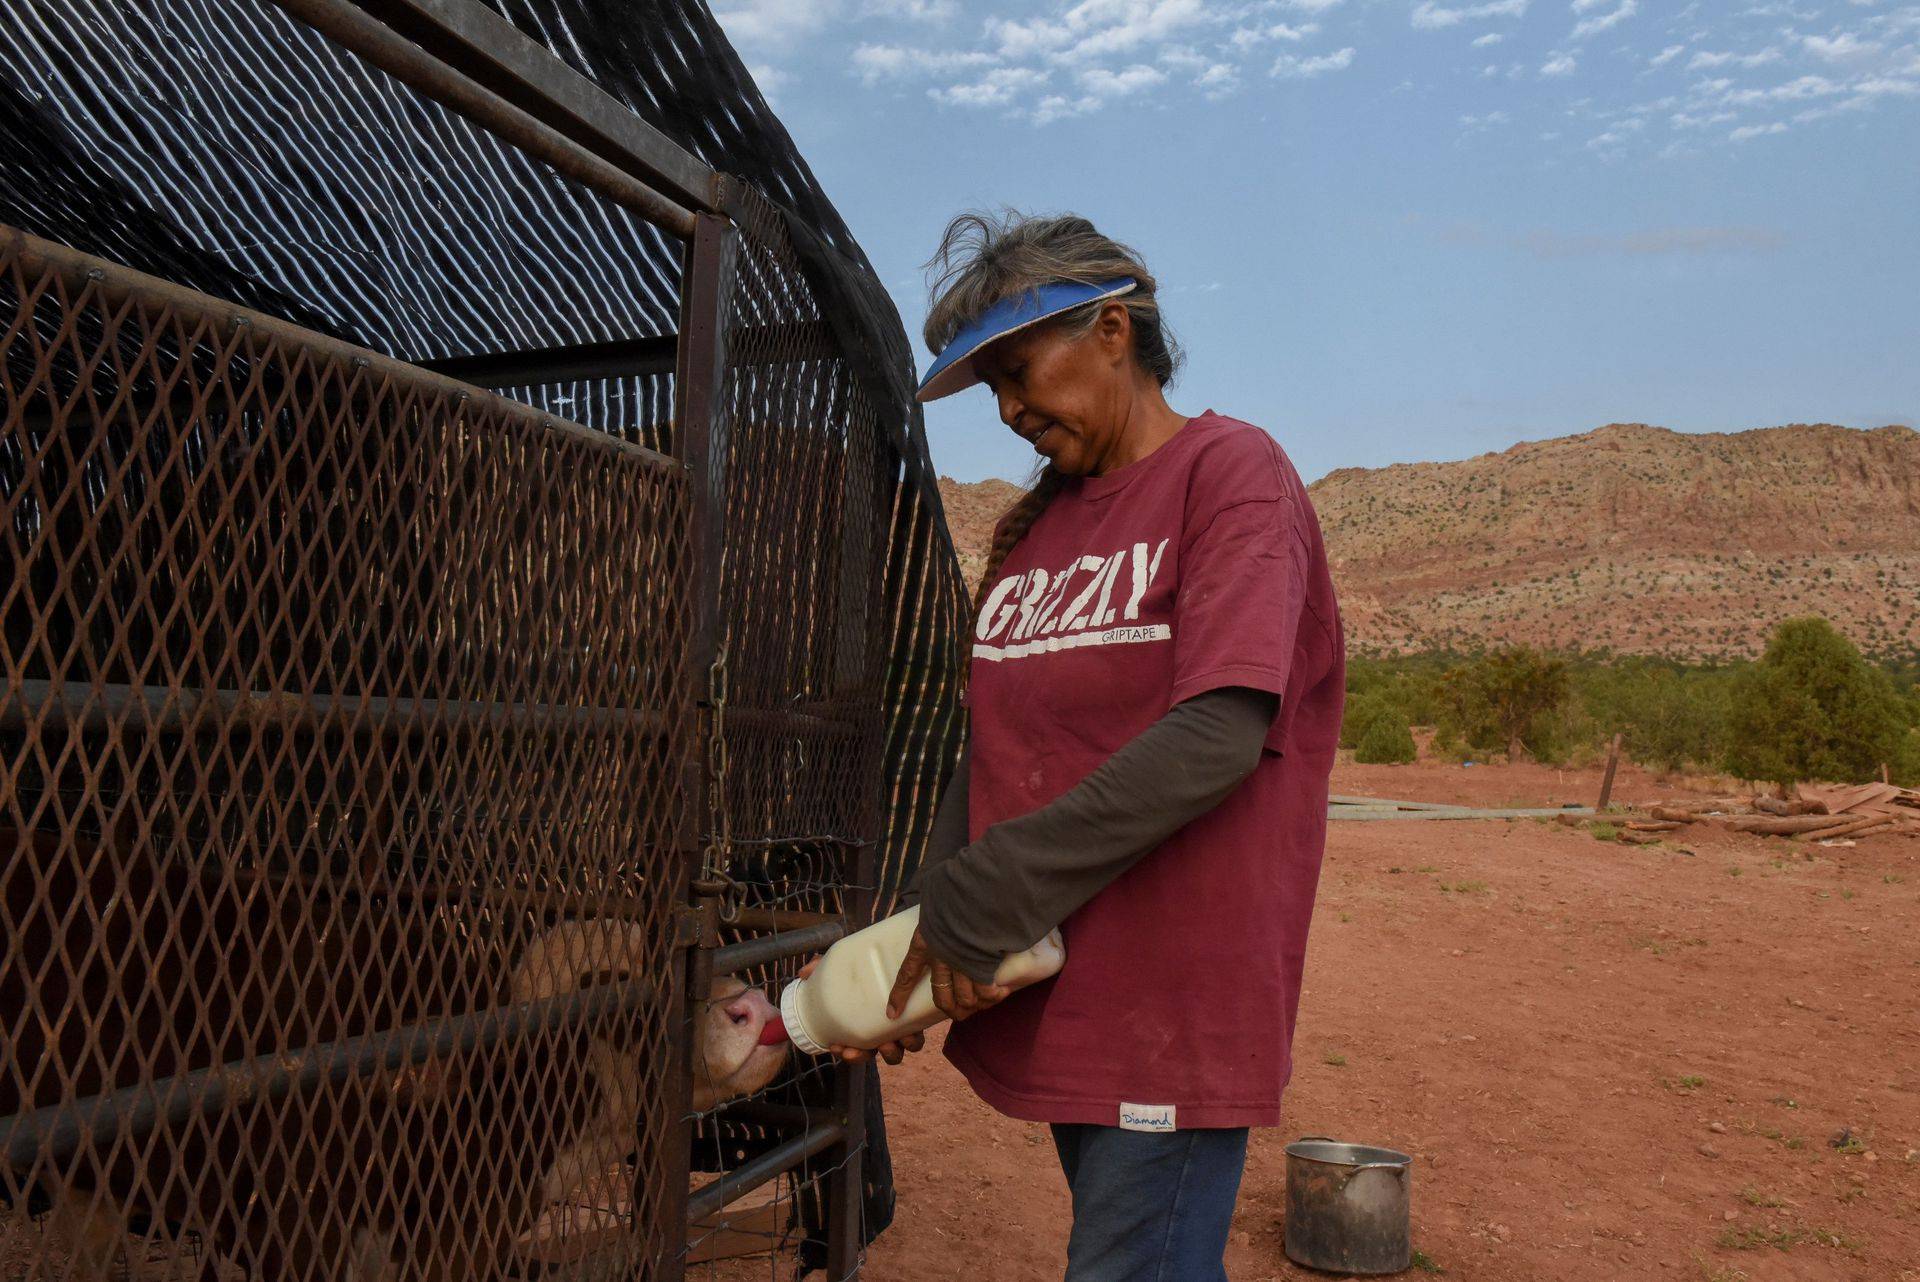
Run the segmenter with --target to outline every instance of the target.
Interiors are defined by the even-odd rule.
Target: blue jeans
[[[1223,1257],[1246,1157],[1247,1129],[1213,1129],[1150,1133],[1089,1124],[1054,1124],[1051,1129],[1074,1207],[1065,1282],[1227,1282]]]

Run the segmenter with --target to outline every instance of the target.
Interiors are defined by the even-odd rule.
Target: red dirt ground
[[[1383,1144],[1414,1154],[1413,1241],[1447,1277],[1493,1282],[1574,1279],[1863,1279],[1920,1282],[1920,841],[1881,837],[1845,849],[1712,832],[1646,847],[1616,845],[1550,822],[1348,822],[1333,824],[1312,936],[1286,1126],[1255,1136],[1228,1262],[1236,1282],[1320,1277],[1283,1259],[1284,1144],[1303,1132]],[[894,1227],[873,1246],[864,1276],[875,1282],[1057,1279],[1068,1219],[1064,1188],[1043,1128],[1005,1120],[978,1102],[940,1056],[927,1053],[883,1072],[900,1202]],[[1594,800],[1597,771],[1421,765],[1340,768],[1334,791],[1419,800],[1535,805]],[[1682,794],[1688,788],[1625,769],[1615,795],[1628,802]],[[1845,1152],[1828,1143],[1844,1127],[1860,1142]]]

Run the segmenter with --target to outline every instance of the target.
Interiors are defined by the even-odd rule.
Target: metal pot
[[[1287,1205],[1284,1242],[1286,1255],[1296,1263],[1330,1272],[1373,1275],[1397,1273],[1410,1267],[1410,1156],[1388,1149],[1336,1142],[1324,1136],[1307,1136],[1287,1147]]]

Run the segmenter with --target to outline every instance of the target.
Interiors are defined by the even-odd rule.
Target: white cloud
[[[1239,70],[1226,63],[1210,65],[1193,83],[1201,90],[1208,99],[1216,101],[1233,93],[1239,88]]]
[[[1487,47],[1500,42],[1505,38],[1503,34],[1490,32],[1476,38],[1472,43],[1472,47]]]
[[[1844,91],[1845,86],[1822,76],[1806,75],[1768,88],[1728,89],[1723,92],[1721,101],[1729,105],[1747,106],[1782,101],[1795,101],[1835,95]]]
[[[1784,123],[1776,121],[1765,125],[1745,126],[1734,129],[1729,135],[1729,139],[1734,142],[1741,142],[1758,137],[1786,133],[1788,128]]]
[[[1298,12],[1313,14],[1321,14],[1333,9],[1344,3],[1344,0],[1277,0],[1282,7]]]
[[[1296,26],[1285,23],[1280,23],[1259,27],[1245,27],[1237,29],[1230,38],[1230,43],[1237,49],[1245,50],[1271,40],[1280,40],[1296,43],[1319,32],[1320,24],[1310,22]]]
[[[748,67],[748,72],[755,85],[770,102],[776,99],[782,88],[790,82],[788,74],[769,64],[756,64]]]
[[[1885,96],[1920,96],[1920,81],[1886,77],[1873,77],[1855,83],[1851,89],[1856,93],[1870,97]]]
[[[1843,32],[1834,37],[1804,36],[1799,38],[1808,52],[1825,61],[1832,62],[1857,62],[1880,52],[1884,47],[1877,43],[1863,40],[1851,32]]]
[[[1030,68],[1018,67],[997,67],[978,80],[929,89],[928,96],[942,105],[976,108],[1010,105],[1018,95],[1045,82],[1047,73]]]
[[[731,42],[737,45],[778,45],[821,32],[838,12],[838,0],[727,0],[726,4],[715,4],[714,14]]]
[[[1782,56],[1778,48],[1770,47],[1754,53],[1742,55],[1721,51],[1698,51],[1688,63],[1687,70],[1694,70],[1716,68],[1730,65],[1751,68],[1778,62]]]
[[[1660,67],[1671,61],[1684,51],[1685,45],[1671,45],[1662,50],[1659,54],[1650,59],[1648,65],[1652,67]]]
[[[1459,123],[1464,127],[1471,129],[1509,123],[1510,118],[1507,112],[1499,110],[1495,110],[1479,116],[1467,114],[1459,117]]]
[[[1059,95],[1047,95],[1037,103],[1031,117],[1035,126],[1048,124],[1055,120],[1089,113],[1101,105],[1098,99],[1089,96],[1075,100]]]
[[[1553,56],[1539,68],[1539,73],[1542,77],[1553,78],[1569,75],[1576,70],[1577,63],[1573,54],[1561,53]]]
[[[1486,2],[1455,7],[1447,7],[1435,0],[1418,0],[1410,14],[1413,27],[1425,29],[1445,29],[1465,22],[1497,17],[1523,18],[1530,0],[1486,0]]]
[[[851,57],[852,64],[865,82],[871,84],[881,80],[902,79],[923,75],[942,74],[970,67],[991,65],[995,60],[993,55],[980,51],[937,50],[877,44],[862,44],[855,49]]]
[[[1072,63],[1130,51],[1141,46],[1163,42],[1188,29],[1228,21],[1230,14],[1208,0],[1080,0],[1054,19],[1040,18],[1024,21],[990,18],[986,29],[1004,57],[1015,60],[1042,57]]]
[[[1606,13],[1586,18],[1577,23],[1570,38],[1577,40],[1584,39],[1607,30],[1634,16],[1638,10],[1638,0],[1619,0],[1617,7]],[[1574,6],[1575,12],[1583,12],[1595,7],[1601,0],[1576,0]]]
[[[1166,82],[1168,78],[1165,72],[1145,64],[1135,64],[1117,72],[1102,68],[1091,68],[1081,71],[1076,78],[1089,95],[1104,99],[1127,96]]]
[[[960,10],[958,0],[864,0],[863,12],[868,14],[942,24],[957,16]]]
[[[987,28],[989,36],[995,40],[1001,55],[1014,60],[1044,55],[1060,48],[1071,39],[1071,34],[1064,25],[1043,19],[1021,22],[990,18]]]
[[[1302,58],[1289,54],[1283,54],[1274,63],[1270,71],[1273,76],[1283,78],[1310,78],[1334,71],[1344,70],[1352,64],[1356,50],[1349,46],[1327,55]]]

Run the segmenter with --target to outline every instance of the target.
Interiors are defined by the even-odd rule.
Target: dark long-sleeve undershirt
[[[1244,687],[1225,687],[1203,692],[1176,705],[1067,792],[1033,812],[992,825],[973,844],[967,844],[970,758],[964,751],[936,813],[926,859],[907,897],[921,900],[921,928],[934,955],[978,981],[989,983],[1003,956],[1031,946],[1168,837],[1224,800],[1255,768],[1279,702],[1276,694]]]

